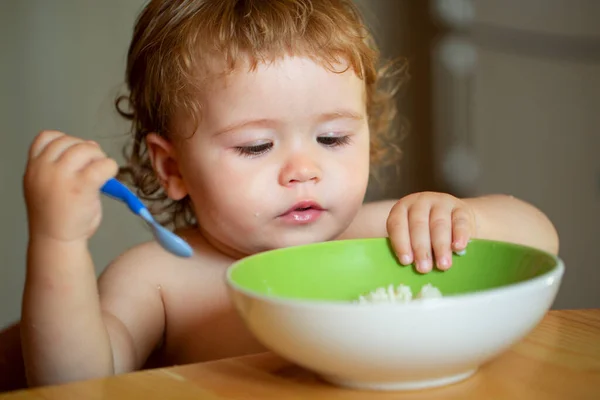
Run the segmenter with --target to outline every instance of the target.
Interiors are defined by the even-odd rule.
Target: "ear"
[[[146,136],[146,144],[152,165],[158,178],[168,197],[174,200],[180,200],[188,194],[182,177],[176,157],[173,144],[167,139],[155,133],[151,133]]]

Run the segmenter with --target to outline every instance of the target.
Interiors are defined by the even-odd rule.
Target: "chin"
[[[321,233],[317,234],[310,232],[298,232],[282,235],[274,240],[273,242],[268,244],[263,251],[274,250],[276,249],[324,242],[332,240],[339,236],[342,233],[337,231],[326,234]]]

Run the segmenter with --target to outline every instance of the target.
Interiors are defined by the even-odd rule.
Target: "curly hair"
[[[127,165],[120,168],[119,178],[134,187],[140,197],[148,202],[150,210],[164,224],[177,228],[197,224],[189,197],[176,201],[168,198],[155,175],[145,142],[146,135],[153,132],[169,138],[174,115],[184,113],[197,122],[201,115],[200,105],[193,99],[209,76],[210,64],[216,60],[223,63],[226,73],[235,69],[238,62],[247,61],[252,69],[262,62],[272,61],[288,54],[307,56],[335,73],[335,67],[341,59],[365,82],[368,120],[370,132],[370,157],[373,164],[383,165],[395,161],[400,154],[396,138],[400,131],[391,129],[397,113],[394,95],[407,77],[406,62],[381,64],[380,53],[357,8],[350,0],[151,0],[138,17],[128,52],[126,74],[127,94],[116,99],[116,111],[131,122],[131,140],[123,150]]]

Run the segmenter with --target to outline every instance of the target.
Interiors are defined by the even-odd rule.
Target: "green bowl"
[[[314,371],[330,382],[349,387],[380,389],[409,389],[438,386],[464,379],[474,373],[480,365],[502,352],[531,331],[552,305],[561,282],[564,266],[559,258],[534,248],[502,242],[476,239],[471,241],[464,256],[453,256],[453,268],[444,272],[435,270],[427,274],[418,273],[413,266],[399,265],[387,238],[377,238],[328,242],[268,251],[245,258],[232,265],[226,274],[230,295],[239,313],[251,331],[266,347],[297,364]],[[384,303],[356,304],[358,296],[380,287],[408,285],[415,294],[428,282],[438,288],[444,297],[402,304]]]

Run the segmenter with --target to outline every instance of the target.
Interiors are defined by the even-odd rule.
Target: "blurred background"
[[[377,36],[386,57],[406,57],[410,63],[411,79],[399,99],[401,112],[411,127],[400,144],[404,153],[398,166],[387,171],[386,185],[371,184],[367,199],[396,198],[412,192],[426,190],[447,191],[458,196],[474,196],[489,193],[509,193],[532,203],[546,212],[558,228],[567,273],[553,308],[600,307],[600,262],[593,254],[600,238],[600,97],[600,0],[356,0]],[[123,86],[126,53],[135,18],[146,0],[0,0],[0,177],[2,184],[0,215],[0,329],[19,318],[25,271],[27,222],[21,183],[29,145],[39,130],[54,129],[98,141],[110,155],[119,160],[127,126],[114,111],[113,101]],[[150,238],[148,231],[120,204],[104,198],[104,222],[90,244],[99,274],[110,261],[127,248]]]

